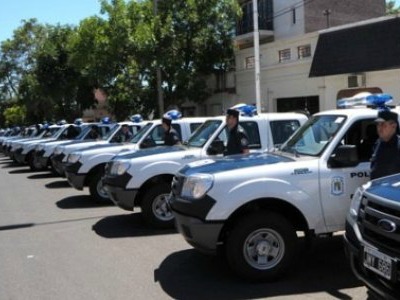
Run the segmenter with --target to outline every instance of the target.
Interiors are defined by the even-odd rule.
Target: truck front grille
[[[390,255],[398,257],[400,256],[400,207],[398,207],[398,202],[391,205],[369,195],[365,195],[361,204],[358,220],[358,224],[364,239],[374,245],[379,246],[379,248],[384,249]],[[386,225],[390,224],[390,226]]]

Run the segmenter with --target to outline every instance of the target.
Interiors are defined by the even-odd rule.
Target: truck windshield
[[[315,116],[310,119],[288,140],[281,146],[280,151],[296,154],[314,156],[319,156],[329,144],[338,131],[344,123],[346,119],[346,116],[334,115],[326,115],[322,116]]]
[[[189,139],[187,145],[187,146],[192,147],[196,147],[200,148],[204,146],[204,145],[215,131],[219,128],[222,122],[222,120],[208,120],[198,128],[197,129]]]
[[[149,130],[152,127],[153,123],[148,123],[140,129],[134,136],[130,142],[134,144],[138,143],[141,139]]]

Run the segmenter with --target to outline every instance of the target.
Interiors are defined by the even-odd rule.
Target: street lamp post
[[[260,80],[260,59],[259,38],[258,17],[258,0],[253,0],[253,25],[254,45],[255,67],[255,83],[256,103],[257,113],[260,114],[261,112],[261,101]]]
[[[157,69],[156,73],[157,79],[157,93],[158,99],[159,117],[161,118],[163,114],[164,110],[164,105],[162,87],[162,81],[161,66],[160,68],[159,63],[157,60]],[[158,0],[153,0],[154,14],[156,17],[158,13]]]

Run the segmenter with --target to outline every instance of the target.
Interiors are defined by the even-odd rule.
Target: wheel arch
[[[172,174],[161,174],[152,177],[143,183],[138,192],[138,193],[135,198],[136,201],[134,205],[137,206],[141,206],[141,204],[143,197],[148,189],[155,185],[160,183],[164,183],[171,184],[174,175]]]
[[[281,215],[291,222],[294,227],[296,231],[300,231],[309,232],[309,226],[307,221],[303,214],[300,210],[290,203],[281,199],[275,198],[260,198],[247,203],[240,207],[229,216],[222,229],[220,235],[218,239],[219,242],[223,242],[230,233],[232,229],[235,225],[239,219],[246,215],[253,213],[262,211],[269,212],[274,212]]]
[[[88,186],[91,178],[92,178],[93,174],[100,172],[105,168],[106,163],[101,163],[95,166],[91,169],[90,170],[85,178],[84,182],[84,186]]]

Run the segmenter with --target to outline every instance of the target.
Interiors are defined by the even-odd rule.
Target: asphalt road
[[[301,247],[297,263],[286,277],[277,282],[256,284],[243,281],[232,274],[223,259],[201,255],[193,249],[174,231],[155,231],[144,227],[139,212],[131,213],[110,205],[98,205],[91,202],[87,191],[78,191],[70,187],[65,179],[53,175],[49,172],[32,172],[25,166],[16,166],[0,153],[0,300],[109,299],[302,299],[367,299],[366,289],[352,274],[344,254],[341,235],[318,240],[311,249]]]

